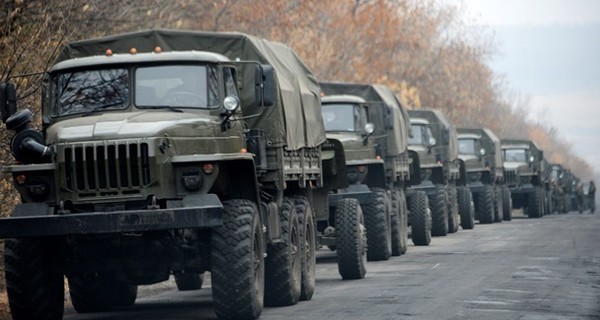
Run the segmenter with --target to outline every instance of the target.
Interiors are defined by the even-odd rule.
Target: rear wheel
[[[314,219],[311,206],[306,197],[298,196],[294,198],[300,227],[301,241],[301,264],[302,262],[301,289],[300,300],[310,300],[314,294],[316,279],[316,237]]]
[[[58,246],[54,241],[47,239],[30,238],[32,239],[6,239],[4,256],[6,287],[12,318],[16,320],[28,320],[32,319],[53,320],[62,319],[64,307],[64,278],[56,252]]]
[[[372,188],[372,201],[363,207],[367,232],[367,246],[368,244],[367,257],[368,261],[378,261],[387,260],[391,257],[392,245],[391,225],[390,202],[387,193],[384,189],[376,188]]]
[[[458,199],[457,188],[452,186],[448,188],[449,193],[448,202],[448,233],[456,233],[459,228],[459,212]]]
[[[428,198],[425,192],[421,191],[416,191],[414,195],[409,198],[410,217],[412,237],[412,240],[415,245],[426,246],[430,244],[431,240],[431,225],[432,221],[429,209]]]
[[[337,205],[335,218],[337,259],[339,272],[343,279],[347,280],[352,279],[363,279],[366,273],[366,251],[367,247],[366,230],[364,226],[364,217],[358,200],[350,198],[339,200]]]
[[[174,276],[177,287],[179,291],[185,291],[198,290],[202,288],[204,273],[175,273]]]
[[[395,189],[392,194],[393,194],[392,203],[393,203],[392,220],[392,256],[398,256],[404,254],[407,250],[408,235],[407,216],[407,212],[406,199],[403,190],[399,190]]]
[[[287,197],[283,200],[280,210],[282,238],[283,241],[269,245],[268,253],[265,263],[266,268],[265,291],[265,304],[272,306],[283,306],[296,304],[299,300],[301,291],[302,265],[301,236],[298,217],[294,200]]]
[[[438,186],[433,194],[429,195],[429,202],[431,210],[432,222],[432,236],[446,236],[448,233],[448,208],[447,204],[445,188]]]
[[[223,225],[213,229],[211,237],[211,274],[213,297],[215,312],[220,319],[256,319],[262,311],[263,307],[265,265],[264,260],[265,249],[262,224],[255,204],[247,200],[230,200],[223,202]]]
[[[459,210],[461,218],[461,227],[466,230],[473,229],[475,224],[474,213],[474,207],[472,198],[472,194],[469,188],[463,187],[459,187],[457,190],[458,196]]]

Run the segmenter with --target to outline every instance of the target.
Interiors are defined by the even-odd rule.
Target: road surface
[[[409,246],[407,254],[384,262],[369,263],[366,278],[362,280],[342,281],[338,274],[335,253],[324,250],[319,251],[317,265],[317,289],[312,301],[304,301],[294,306],[278,308],[265,308],[260,319],[267,320],[319,319],[338,320],[365,319],[509,319],[531,320],[552,319],[600,319],[600,215],[580,214],[573,212],[567,215],[553,215],[534,220],[517,216],[513,221],[487,225],[477,224],[474,230],[463,230],[445,237],[435,237],[429,247]],[[200,291],[178,292],[172,282],[162,284],[142,288],[135,306],[111,312],[91,314],[78,314],[68,307],[64,318],[69,320],[132,319],[217,319],[212,310],[209,284]]]

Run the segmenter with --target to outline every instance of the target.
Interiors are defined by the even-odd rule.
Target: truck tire
[[[534,191],[535,192],[530,193],[528,197],[528,202],[527,213],[529,218],[541,218],[542,216],[542,208],[542,193],[540,188],[536,187]]]
[[[485,186],[484,190],[476,195],[478,198],[476,210],[478,211],[479,221],[482,224],[489,224],[493,223],[494,219],[494,192],[492,186]]]
[[[203,279],[204,273],[175,273],[174,276],[176,285],[179,291],[187,291],[198,290],[202,288],[203,283]]]
[[[110,310],[116,307],[121,307],[130,306],[134,304],[137,297],[137,285],[133,285],[123,282],[115,280],[114,276],[110,275],[100,275],[95,277],[88,277],[72,276],[68,278],[69,288],[72,304],[75,310],[80,313],[98,312]]]
[[[407,214],[406,199],[403,190],[394,189],[392,193],[392,256],[399,256],[406,253],[407,249],[408,235]]]
[[[459,211],[461,218],[461,226],[464,230],[468,230],[473,229],[475,224],[473,202],[472,198],[472,194],[469,188],[465,187],[458,187],[457,191],[459,207]]]
[[[268,252],[265,262],[265,305],[272,306],[283,306],[294,305],[299,301],[301,290],[302,266],[301,235],[298,216],[294,199],[285,196],[282,202],[279,212],[281,223],[282,241],[268,245]]]
[[[391,224],[390,201],[388,196],[386,190],[378,188],[372,188],[372,202],[363,206],[363,211],[365,219],[365,224],[367,232],[367,246],[368,244],[367,257],[367,261],[381,261],[390,259],[392,248]]]
[[[416,191],[414,195],[409,198],[409,204],[411,219],[410,217],[412,233],[412,240],[415,245],[424,246],[428,246],[431,241],[431,227],[432,221],[429,207],[428,198],[425,192],[421,191]]]
[[[504,220],[509,221],[513,220],[512,219],[512,210],[511,197],[510,190],[507,186],[502,188],[503,208],[503,216]]]
[[[502,222],[503,220],[503,206],[502,191],[500,187],[495,185],[494,190],[494,222]]]
[[[16,320],[27,320],[31,319],[54,320],[62,319],[64,310],[64,278],[59,266],[59,260],[56,255],[57,245],[47,239],[5,239],[4,256],[6,287],[12,318]]]
[[[456,233],[459,228],[459,220],[458,216],[459,216],[458,196],[456,187],[452,186],[448,188],[449,197],[448,198],[448,233]]]
[[[211,235],[211,275],[214,310],[219,319],[256,319],[261,314],[263,307],[265,265],[264,261],[265,247],[263,229],[259,214],[255,204],[247,200],[230,200],[223,202],[223,225],[213,229]]]
[[[429,204],[431,209],[432,223],[432,236],[446,236],[448,233],[448,213],[447,211],[448,207],[446,199],[446,195],[445,188],[438,186],[433,194],[429,195]]]
[[[338,200],[335,217],[336,239],[336,245],[338,268],[340,274],[344,280],[357,279],[363,279],[366,273],[366,254],[367,244],[366,229],[364,225],[364,217],[358,200],[350,198]]]
[[[302,266],[301,270],[301,289],[300,300],[310,300],[314,294],[316,281],[316,231],[314,221],[314,217],[311,206],[307,198],[303,196],[296,196],[294,199],[300,227],[301,240],[301,262]]]

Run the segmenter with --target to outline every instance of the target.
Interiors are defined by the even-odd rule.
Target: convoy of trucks
[[[475,218],[482,224],[511,220],[512,208],[522,208],[529,217],[538,218],[554,209],[563,212],[573,209],[570,198],[575,181],[569,171],[557,164],[544,166],[543,152],[530,140],[500,140],[487,128],[456,128],[439,109],[409,109],[387,85],[320,82],[289,46],[240,33],[150,30],[70,43],[64,47],[42,81],[41,131],[33,128],[33,111],[17,104],[17,89],[10,81],[0,85],[0,108],[3,122],[13,135],[9,145],[15,162],[5,168],[21,198],[8,218],[0,218],[0,238],[5,239],[5,264],[8,299],[14,319],[62,319],[65,276],[73,307],[79,312],[96,312],[135,304],[138,286],[161,282],[173,277],[179,290],[196,290],[202,288],[204,275],[210,273],[215,313],[221,319],[257,319],[264,306],[285,306],[311,299],[315,290],[316,251],[325,246],[336,251],[339,273],[344,280],[365,278],[368,261],[384,260],[406,253],[409,235],[415,245],[429,245],[433,237],[475,228]]]

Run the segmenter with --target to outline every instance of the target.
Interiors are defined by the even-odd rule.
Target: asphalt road
[[[409,246],[407,254],[384,262],[369,263],[366,278],[362,280],[342,281],[338,274],[335,254],[326,250],[319,251],[317,266],[317,288],[313,299],[293,306],[280,308],[265,308],[260,319],[320,319],[337,320],[366,319],[512,319],[528,320],[600,319],[600,215],[580,214],[573,212],[567,215],[553,215],[538,219],[516,218],[512,221],[489,225],[476,225],[475,230],[463,230],[445,237],[435,237],[429,247]],[[209,286],[194,292],[178,292],[172,282],[141,289],[136,306],[112,312],[92,314],[79,314],[68,308],[64,319],[147,319],[217,319],[213,313]]]

